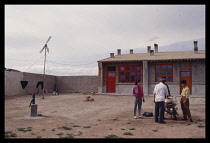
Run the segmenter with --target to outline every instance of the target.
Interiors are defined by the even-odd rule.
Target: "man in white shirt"
[[[164,123],[165,123],[164,120],[164,109],[165,99],[168,95],[169,97],[168,89],[166,85],[165,86],[166,78],[164,77],[163,76],[160,80],[161,82],[155,86],[153,94],[154,94],[155,111],[155,122]]]

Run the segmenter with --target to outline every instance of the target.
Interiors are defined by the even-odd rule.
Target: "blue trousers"
[[[164,101],[160,101],[162,102],[155,102],[155,122],[164,122],[164,110],[165,112],[164,105]],[[158,118],[159,116],[159,120]]]

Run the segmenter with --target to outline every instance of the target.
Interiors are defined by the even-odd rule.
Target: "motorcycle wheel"
[[[174,120],[177,120],[176,113],[175,111],[173,114]]]

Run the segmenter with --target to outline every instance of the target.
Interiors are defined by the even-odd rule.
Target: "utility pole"
[[[46,58],[46,49],[45,47],[45,52],[44,65],[44,69],[43,82],[43,94],[42,99],[44,99],[44,93],[45,81],[45,70]]]
[[[45,54],[44,63],[44,68],[43,81],[43,92],[42,99],[44,99],[44,95],[45,83],[45,72],[46,58],[46,49],[49,54],[49,47],[48,49],[47,44],[51,38],[51,36],[50,36],[47,41],[43,48],[42,48],[40,52],[41,54],[43,50],[45,50]]]

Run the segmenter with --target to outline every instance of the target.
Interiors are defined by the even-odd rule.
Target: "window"
[[[124,70],[124,67],[120,67],[120,70]]]
[[[136,70],[139,70],[142,69],[138,66],[137,68],[136,66]]]
[[[171,82],[173,82],[173,65],[171,64],[156,64],[155,67],[155,80],[156,82],[160,81],[161,76],[162,77],[166,77],[166,81]]]
[[[134,70],[134,67],[126,67],[126,70]]]
[[[181,76],[184,77],[190,77],[190,72],[181,72]]]
[[[110,71],[116,71],[116,66],[108,66],[107,70]]]
[[[124,72],[120,72],[120,82],[123,82],[124,80]]]
[[[110,77],[114,77],[115,75],[115,73],[108,73],[109,78]]]
[[[142,79],[142,75],[141,72],[142,74],[141,68],[142,70],[141,66],[123,66],[119,67],[119,82],[129,83],[133,83],[137,80],[138,80]]]

